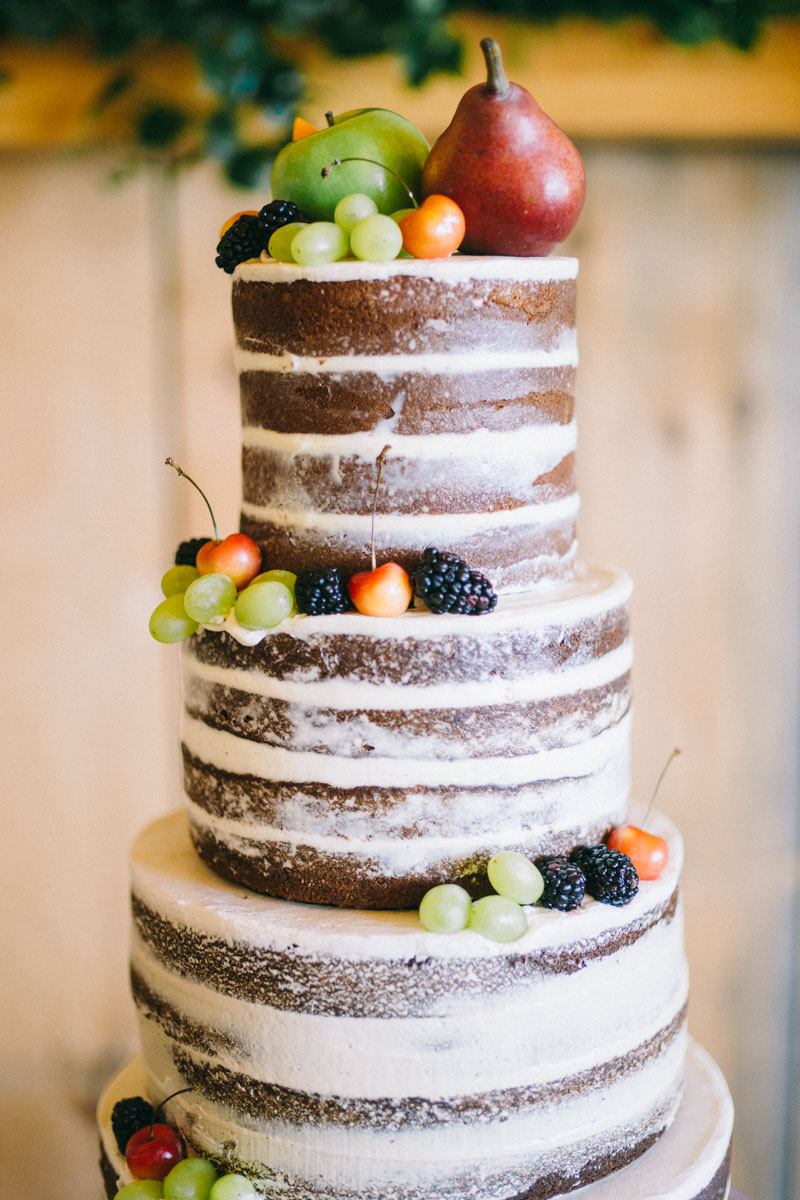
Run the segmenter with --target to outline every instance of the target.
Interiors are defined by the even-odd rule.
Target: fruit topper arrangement
[[[580,908],[586,894],[598,902],[620,907],[628,904],[638,892],[640,881],[654,881],[660,877],[668,861],[668,845],[662,838],[630,824],[613,828],[601,844],[577,846],[570,854],[540,856],[533,861],[517,851],[500,851],[489,859],[485,873],[494,892],[475,900],[463,886],[451,883],[436,885],[425,893],[419,907],[419,922],[430,932],[448,934],[470,929],[491,940],[504,943],[519,940],[528,930],[528,917],[523,906],[535,906],[567,912]],[[646,825],[662,781],[671,763],[680,752],[676,747],[671,753],[659,777],[642,824]]]
[[[148,626],[154,639],[165,644],[179,643],[197,632],[201,625],[208,629],[233,631],[236,625],[247,632],[269,631],[291,616],[340,614],[355,610],[364,616],[393,617],[406,612],[412,602],[434,613],[481,615],[493,611],[498,599],[489,579],[452,553],[427,547],[411,575],[396,561],[377,565],[375,545],[375,519],[384,460],[391,447],[386,445],[377,458],[377,475],[372,510],[371,541],[371,568],[343,580],[339,567],[312,568],[298,574],[278,568],[262,571],[262,552],[247,534],[234,533],[220,540],[213,511],[203,489],[170,457],[165,461],[198,490],[208,509],[215,537],[190,539],[179,544],[174,563],[162,576],[161,587],[164,598],[152,612]]]
[[[215,263],[229,274],[241,262],[268,259],[315,267],[348,258],[387,263],[398,257],[446,258],[460,248],[464,253],[543,257],[566,238],[578,219],[585,198],[585,176],[581,158],[573,143],[523,87],[506,79],[498,45],[488,37],[481,42],[488,79],[465,92],[450,123],[431,149],[421,132],[404,117],[384,109],[369,108],[326,114],[327,126],[321,130],[298,117],[291,142],[280,151],[273,166],[271,185],[275,199],[257,211],[236,214],[222,227]]]
[[[125,1155],[127,1167],[134,1180],[116,1192],[115,1200],[260,1200],[260,1195],[250,1180],[238,1173],[219,1173],[213,1163],[201,1157],[187,1157],[183,1141],[175,1128],[156,1119],[168,1102],[176,1096],[192,1089],[186,1088],[169,1096],[157,1109],[141,1096],[124,1098],[116,1103],[111,1113],[111,1126],[120,1153]]]

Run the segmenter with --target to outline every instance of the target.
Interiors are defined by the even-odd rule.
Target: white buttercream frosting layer
[[[444,259],[399,259],[384,263],[348,260],[313,267],[269,261],[247,262],[236,267],[232,282],[290,283],[300,279],[317,282],[363,280],[386,280],[401,276],[409,276],[456,284],[472,280],[512,280],[533,283],[576,279],[578,272],[578,259],[569,256],[520,257],[453,255]]]

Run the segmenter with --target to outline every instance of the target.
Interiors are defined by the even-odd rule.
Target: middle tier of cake
[[[532,857],[597,842],[626,816],[629,790],[630,693],[629,578],[621,572],[597,570],[535,594],[502,597],[495,612],[480,617],[446,616],[415,610],[391,620],[348,614],[288,619],[269,633],[252,634],[230,621],[188,639],[183,653],[183,743],[185,790],[192,836],[200,855],[221,875],[273,896],[340,906],[391,908],[414,907],[430,885],[458,881],[479,887],[489,856],[510,848]]]

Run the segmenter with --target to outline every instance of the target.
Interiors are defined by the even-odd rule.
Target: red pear
[[[487,63],[488,82],[469,89],[462,98],[450,124],[435,143],[425,163],[422,184],[423,196],[439,193],[453,198],[465,214],[466,234],[459,250],[464,253],[534,256],[545,256],[569,234],[578,219],[585,197],[585,176],[582,161],[573,143],[540,107],[526,89],[506,79],[497,43],[486,38],[480,43]]]

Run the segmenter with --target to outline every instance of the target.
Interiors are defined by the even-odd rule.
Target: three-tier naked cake
[[[233,618],[191,636],[183,650],[185,812],[161,820],[139,836],[132,858],[132,987],[141,1022],[142,1054],[110,1087],[99,1109],[107,1195],[129,1178],[108,1126],[114,1101],[139,1091],[155,1101],[184,1086],[169,1110],[190,1150],[251,1178],[264,1196],[292,1200],[543,1200],[575,1190],[586,1200],[718,1200],[727,1195],[732,1109],[718,1070],[686,1037],[687,976],[679,902],[680,838],[663,818],[654,827],[669,843],[669,865],[622,907],[587,899],[572,912],[527,908],[527,933],[507,944],[468,930],[447,936],[425,930],[415,910],[427,888],[446,881],[484,890],[487,859],[502,849],[534,858],[597,842],[628,817],[630,719],[629,580],[618,570],[585,568],[576,560],[574,259],[462,257],[439,261],[341,262],[313,269],[268,262],[244,264],[234,274],[233,301],[243,420],[243,530],[260,544],[267,565],[295,571],[335,565],[346,575],[367,566],[373,501],[377,557],[412,568],[428,545],[455,552],[490,578],[501,596],[495,610],[478,618],[412,609],[400,617],[291,616],[269,631],[246,631]],[[385,446],[382,483],[376,494],[377,460]]]

